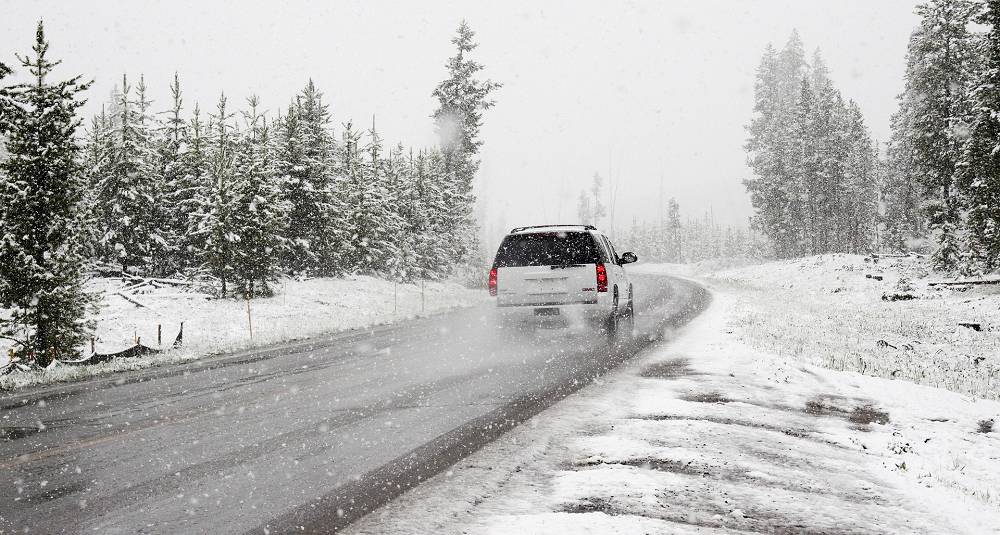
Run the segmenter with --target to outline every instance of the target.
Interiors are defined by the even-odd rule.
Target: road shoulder
[[[351,526],[351,533],[563,533],[708,532],[731,529],[765,532],[792,528],[804,532],[995,532],[1000,516],[990,474],[1000,473],[995,434],[976,432],[976,422],[1000,410],[1000,405],[933,388],[805,365],[747,347],[728,328],[734,304],[729,296],[717,293],[710,309],[672,341],[646,351],[629,366],[567,398],[431,480]]]

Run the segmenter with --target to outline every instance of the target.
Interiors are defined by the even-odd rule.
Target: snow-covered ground
[[[947,280],[942,276],[928,271],[926,260],[915,258],[870,258],[857,255],[826,255],[729,269],[703,268],[695,274],[712,287],[732,293],[737,299],[732,328],[749,344],[806,362],[836,369],[856,371],[873,376],[903,379],[991,399],[1000,399],[1000,285],[962,286],[929,286],[929,282]],[[980,332],[959,323],[979,323]],[[649,266],[650,270],[676,268]],[[885,300],[901,297],[913,297],[907,300]]]
[[[711,308],[671,342],[646,352],[626,368],[587,387],[353,526],[352,533],[721,533],[736,530],[766,532],[855,533],[1000,533],[1000,439],[997,432],[984,432],[989,420],[1000,418],[1000,403],[932,387],[807,364],[797,355],[781,355],[752,347],[740,329],[747,298],[732,288],[718,288]]]
[[[205,295],[169,285],[145,286],[133,291],[118,278],[95,279],[88,284],[87,291],[98,292],[102,295],[94,348],[101,353],[118,352],[134,345],[137,338],[146,346],[169,348],[183,323],[183,344],[181,348],[156,355],[127,359],[91,366],[59,366],[46,372],[14,373],[0,378],[0,390],[199,358],[209,354],[234,351],[273,343],[300,339],[331,332],[367,327],[481,302],[488,299],[486,291],[469,289],[453,282],[425,282],[422,293],[420,284],[399,284],[371,277],[357,276],[337,279],[325,278],[302,280],[285,279],[276,286],[276,297],[255,299],[249,304],[253,335],[251,339],[246,302],[232,299],[207,299]],[[0,368],[7,363],[7,347],[0,345]],[[161,345],[157,344],[157,326],[161,329]]]

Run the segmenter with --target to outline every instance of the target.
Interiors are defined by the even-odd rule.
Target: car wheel
[[[613,298],[613,306],[611,311],[604,321],[604,332],[606,341],[610,352],[613,353],[616,351],[620,317],[618,310],[618,294],[616,289]]]
[[[619,326],[621,337],[626,344],[631,343],[633,338],[635,322],[634,309],[634,301],[633,290],[630,286],[629,291],[629,298],[625,308],[622,314],[622,320]]]

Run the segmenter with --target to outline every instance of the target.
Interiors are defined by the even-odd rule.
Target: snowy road
[[[0,531],[129,533],[174,532],[240,533],[244,532],[331,531],[350,522],[453,463],[618,364],[601,351],[595,334],[545,331],[499,342],[487,325],[487,306],[397,325],[164,368],[9,394],[0,400]],[[645,341],[671,326],[687,322],[707,305],[707,292],[690,282],[662,276],[637,276],[637,328]]]

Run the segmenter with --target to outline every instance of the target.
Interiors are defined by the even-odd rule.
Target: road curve
[[[620,356],[610,356],[595,333],[544,329],[501,338],[490,329],[491,309],[487,305],[369,330],[352,332],[180,365],[18,392],[0,398],[0,532],[73,533],[234,533],[333,532],[368,513],[628,359],[670,327],[684,324],[708,306],[709,294],[696,283],[668,276],[635,276],[637,343]]]

